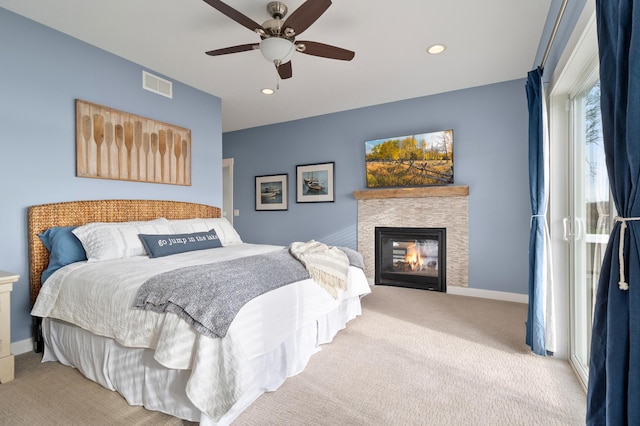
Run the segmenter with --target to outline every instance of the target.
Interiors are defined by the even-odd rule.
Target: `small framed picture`
[[[297,166],[297,197],[296,201],[299,203],[310,202],[334,202],[334,162],[311,164]]]
[[[280,174],[276,175],[256,176],[255,181],[255,193],[256,191],[255,208],[257,211],[264,210],[288,210],[287,201],[288,198],[287,183],[288,174]]]

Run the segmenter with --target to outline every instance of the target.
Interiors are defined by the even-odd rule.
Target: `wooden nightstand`
[[[0,383],[5,383],[14,379],[14,357],[11,353],[10,324],[10,294],[12,290],[14,282],[18,281],[19,275],[14,274],[0,270]]]

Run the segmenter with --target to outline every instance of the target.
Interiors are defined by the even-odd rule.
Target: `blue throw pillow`
[[[68,264],[87,260],[85,251],[81,243],[75,235],[71,232],[77,226],[68,226],[64,227],[53,227],[38,235],[49,252],[49,265],[42,274],[41,281],[43,284],[49,276],[62,267]]]
[[[210,231],[185,234],[138,234],[149,256],[153,258],[191,251],[222,247],[221,243],[215,231],[210,229]]]

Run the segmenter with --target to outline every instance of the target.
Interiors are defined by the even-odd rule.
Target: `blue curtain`
[[[587,425],[640,425],[640,220],[640,199],[639,195],[640,173],[640,0],[596,0],[596,9],[600,72],[602,126],[607,168],[614,201],[618,213],[604,258],[597,292],[593,326],[587,404]]]
[[[529,295],[528,314],[526,326],[526,342],[537,355],[545,355],[545,288],[544,280],[545,244],[545,214],[546,210],[545,175],[544,135],[542,69],[538,68],[529,72],[526,86],[529,114],[529,181],[530,197],[532,213],[530,231],[529,254]]]

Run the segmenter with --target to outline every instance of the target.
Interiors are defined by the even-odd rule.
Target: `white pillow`
[[[169,220],[173,233],[179,234],[199,232],[207,232],[214,229],[220,240],[223,246],[233,244],[242,243],[241,237],[226,218],[193,218],[195,219]]]
[[[111,223],[95,222],[80,226],[72,231],[78,238],[84,247],[89,262],[106,261],[126,257],[138,256],[147,254],[138,234],[171,234],[172,230],[167,219],[161,218],[155,220],[132,222],[115,222]]]

